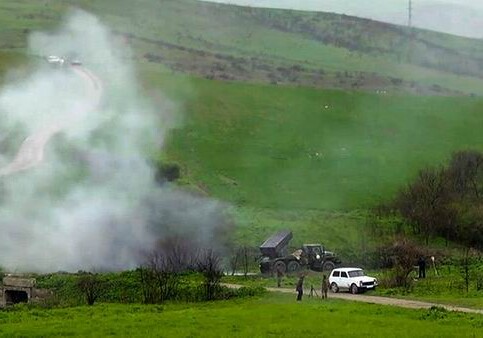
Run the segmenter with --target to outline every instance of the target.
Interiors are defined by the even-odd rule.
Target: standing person
[[[276,270],[277,280],[277,287],[280,288],[281,286],[283,276],[283,272],[281,268],[279,267],[278,266]]]
[[[297,301],[301,301],[303,296],[303,285],[305,276],[303,274],[299,279],[296,285],[296,290],[298,293],[297,297]]]
[[[425,270],[426,268],[426,262],[424,257],[422,256],[421,255],[418,261],[419,273],[419,278],[425,278],[426,276]]]
[[[321,295],[322,299],[326,299],[328,298],[327,295],[329,287],[328,281],[326,276],[324,273],[323,275],[321,289]]]

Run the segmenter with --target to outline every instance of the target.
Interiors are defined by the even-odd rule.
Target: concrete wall
[[[36,282],[34,278],[22,278],[10,276],[8,276],[3,278],[3,285],[6,286],[12,287],[27,288],[31,288],[35,286],[35,282]]]

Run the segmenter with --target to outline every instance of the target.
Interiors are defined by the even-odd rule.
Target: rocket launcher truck
[[[277,271],[281,273],[292,273],[302,269],[310,269],[316,271],[330,271],[341,263],[340,259],[332,252],[326,250],[322,244],[304,244],[301,248],[296,250],[292,253],[288,255],[288,245],[293,236],[291,230],[284,230],[274,234],[270,237],[259,247],[262,255],[260,263],[260,271],[263,273],[276,273]]]

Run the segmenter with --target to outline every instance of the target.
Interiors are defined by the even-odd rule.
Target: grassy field
[[[280,88],[262,85],[250,85],[199,80],[193,80],[192,85],[196,90],[196,98],[186,101],[186,126],[174,131],[167,149],[169,156],[183,164],[188,175],[204,185],[210,193],[235,204],[277,209],[325,209],[366,207],[391,195],[424,165],[441,163],[455,150],[469,148],[481,149],[483,138],[477,127],[483,120],[478,111],[483,108],[483,101],[475,98],[384,96],[354,92],[324,91],[307,88]]]
[[[309,337],[324,337],[329,334],[342,337],[367,335],[373,337],[477,337],[483,333],[483,321],[482,316],[451,313],[439,309],[425,310],[407,310],[384,306],[361,304],[332,300],[325,302],[307,299],[298,305],[292,295],[269,295],[263,298],[200,304],[169,304],[160,306],[100,304],[92,307],[82,307],[48,310],[35,308],[31,309],[19,309],[0,313],[0,335],[5,337],[30,336],[28,337],[47,336],[103,337],[113,335],[131,337],[228,337],[299,337],[303,335]]]

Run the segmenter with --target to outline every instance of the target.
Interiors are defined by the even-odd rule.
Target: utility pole
[[[410,30],[412,27],[412,17],[413,11],[412,0],[409,0],[408,11],[408,26]]]
[[[413,18],[413,2],[412,0],[408,0],[408,45],[407,56],[407,60],[410,64],[412,61],[413,56],[414,40],[413,30],[412,28],[413,22],[412,24]]]

